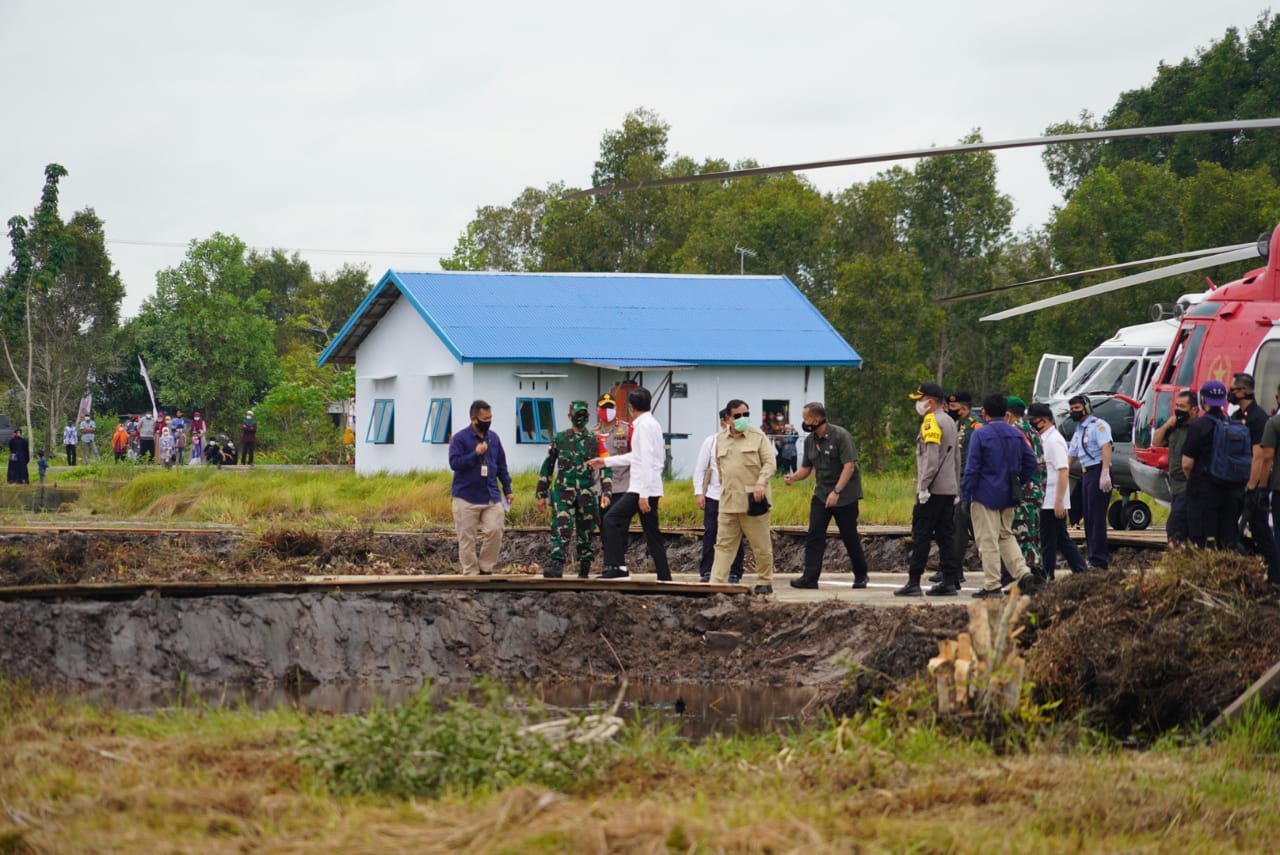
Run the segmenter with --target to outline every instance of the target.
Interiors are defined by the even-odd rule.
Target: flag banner
[[[91,415],[92,411],[92,393],[88,393],[81,399],[78,410],[77,421],[83,420],[86,417]]]
[[[151,402],[152,408],[152,416],[154,420],[158,415],[158,408],[154,391],[144,362],[139,354],[139,362],[141,371],[141,375],[147,388]]]

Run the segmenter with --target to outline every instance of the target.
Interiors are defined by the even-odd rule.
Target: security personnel
[[[601,495],[597,497],[595,472],[587,465],[587,461],[597,456],[598,449],[596,435],[587,429],[590,415],[586,401],[573,401],[570,407],[569,416],[572,427],[555,435],[541,469],[535,492],[539,511],[546,512],[549,498],[552,510],[550,560],[542,575],[547,578],[560,578],[563,574],[565,546],[576,532],[576,552],[579,578],[588,578],[593,555],[591,537],[598,529],[600,508],[607,508],[611,500],[611,471],[607,468],[600,471]],[[554,486],[550,486],[555,472]]]
[[[1007,400],[1006,420],[1022,431],[1036,458],[1036,469],[1030,480],[1024,485],[1023,500],[1015,509],[1011,528],[1028,568],[1041,579],[1047,578],[1043,568],[1040,539],[1040,513],[1045,493],[1046,468],[1041,437],[1026,418],[1027,406],[1024,400],[1016,396],[1009,396]]]
[[[597,403],[598,423],[596,427],[596,434],[598,438],[598,449],[597,456],[605,458],[629,453],[632,449],[633,426],[630,422],[617,418],[617,404],[609,393],[604,393]],[[628,492],[630,483],[630,470],[626,466],[613,470],[612,488],[615,501],[622,495]]]
[[[895,596],[920,596],[923,592],[920,585],[932,542],[938,543],[942,580],[926,592],[933,596],[955,596],[959,591],[959,568],[953,543],[955,518],[954,509],[960,486],[955,422],[948,416],[940,414],[944,407],[942,388],[936,383],[924,382],[908,397],[915,401],[916,412],[923,418],[916,440],[916,500],[912,516],[912,544],[907,584],[894,592]]]
[[[983,427],[983,422],[972,414],[972,397],[970,391],[958,390],[947,397],[947,409],[956,424],[959,455],[960,477],[964,475],[970,442],[975,431]],[[955,525],[954,544],[956,555],[956,563],[959,570],[958,584],[962,584],[964,580],[963,570],[965,557],[973,532],[969,508],[962,503],[958,503],[955,508]],[[931,577],[931,581],[942,582],[944,577],[940,571]]]
[[[1089,401],[1085,395],[1076,395],[1069,400],[1069,416],[1077,425],[1069,443],[1069,456],[1071,461],[1078,464],[1082,472],[1080,489],[1088,560],[1090,567],[1105,569],[1109,566],[1107,535],[1107,515],[1112,489],[1111,469],[1113,441],[1109,425],[1089,412]]]

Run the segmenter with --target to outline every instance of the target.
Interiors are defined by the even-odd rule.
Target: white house
[[[668,434],[673,477],[688,477],[702,438],[718,428],[717,412],[733,397],[747,401],[757,425],[765,412],[782,412],[798,426],[802,404],[823,399],[825,366],[860,366],[861,359],[786,276],[702,276],[692,275],[387,271],[321,355],[319,362],[356,364],[356,470],[363,473],[447,469],[451,432],[469,424],[468,406],[477,398],[488,402],[512,472],[540,466],[553,433],[568,427],[568,409],[573,400],[586,400],[594,412],[600,394],[636,383],[652,390],[654,414]]]

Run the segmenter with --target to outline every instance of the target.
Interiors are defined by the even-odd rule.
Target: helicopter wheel
[[[1107,512],[1107,521],[1110,528],[1116,530],[1123,530],[1127,527],[1124,512],[1124,504],[1123,500],[1119,500],[1110,505]]]
[[[1142,501],[1131,501],[1125,509],[1127,528],[1131,530],[1146,530],[1152,522],[1152,513],[1150,507]]]

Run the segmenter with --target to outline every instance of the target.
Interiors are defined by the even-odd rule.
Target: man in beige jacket
[[[716,462],[721,488],[718,522],[719,528],[712,571],[712,583],[726,584],[737,548],[745,535],[754,555],[759,583],[752,589],[755,594],[772,594],[773,563],[769,509],[770,494],[769,481],[777,469],[773,442],[752,424],[748,404],[735,398],[726,407],[732,421],[716,438],[715,448]]]

